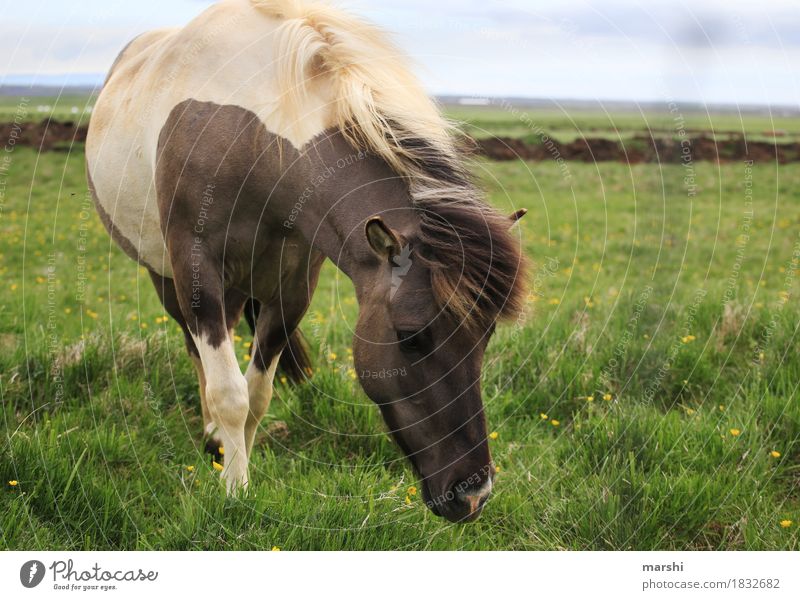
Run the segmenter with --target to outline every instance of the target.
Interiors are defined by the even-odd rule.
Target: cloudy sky
[[[800,0],[558,0],[352,0],[339,3],[383,25],[416,60],[419,73],[431,93],[485,96],[520,96],[564,99],[679,100],[715,103],[800,105]],[[184,24],[211,3],[205,0],[0,0],[3,22],[0,40],[0,83],[18,83],[37,79],[41,83],[68,81],[79,83],[100,81],[119,50],[134,35],[151,28]]]

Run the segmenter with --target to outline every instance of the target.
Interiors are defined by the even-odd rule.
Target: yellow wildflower
[[[488,437],[493,440],[495,440],[497,439],[499,435],[498,432],[494,431],[490,433]]]
[[[778,451],[774,450],[770,452],[770,456],[774,458],[779,458],[781,455],[782,454]]]
[[[556,427],[560,425],[560,421],[555,419],[552,419],[550,422],[552,426]]]
[[[286,376],[281,376],[280,379],[280,383],[285,385],[287,382],[288,381]]]
[[[223,469],[223,466],[215,461],[212,461],[212,466],[215,470],[220,471],[224,470]]]
[[[410,486],[407,491],[409,496],[415,496],[417,493],[417,488],[414,486]]]
[[[494,471],[496,472],[494,473],[500,473],[501,471],[501,467],[499,465],[495,465]]]
[[[548,415],[544,413],[540,413],[540,417],[542,420],[546,420],[548,419]]]
[[[611,401],[612,399],[612,395],[609,393],[607,393],[603,395],[603,400],[606,401]]]
[[[186,468],[187,471],[189,472],[193,472],[195,468],[193,465],[188,465]]]
[[[8,481],[8,483],[10,486],[14,487],[18,485],[18,481],[16,480],[12,480]]]
[[[234,335],[234,341],[237,342],[241,342],[243,338],[242,337],[238,335]]]
[[[729,430],[731,435],[735,437],[740,435],[741,434],[741,430],[734,428],[732,428]]]
[[[271,551],[279,551],[281,550],[280,547],[276,546],[273,546],[271,549]]]
[[[595,398],[594,399],[594,395],[590,395],[586,397],[586,401],[589,402],[593,402]]]
[[[218,453],[222,456],[224,456],[225,452],[225,450],[223,446],[220,446],[218,449]]]
[[[783,528],[788,528],[793,524],[793,520],[785,519],[780,521],[780,526]]]
[[[330,352],[328,356],[329,360],[331,360],[332,361],[337,359],[337,354],[333,352]]]
[[[243,358],[244,358],[245,361],[250,361],[251,359],[251,355],[249,354],[245,354]]]
[[[409,496],[406,496],[405,499],[405,503],[406,505],[410,505],[411,504],[411,500]]]

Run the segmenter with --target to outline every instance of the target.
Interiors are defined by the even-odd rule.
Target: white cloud
[[[507,0],[503,1],[443,0],[434,3],[427,0],[355,0],[350,7],[394,32],[401,46],[415,58],[427,87],[433,92],[484,95],[512,95],[559,98],[661,99],[668,95],[681,99],[715,102],[763,102],[800,104],[796,65],[800,63],[800,11],[795,0],[721,0],[657,2],[630,0]],[[37,0],[27,3],[5,2],[6,32],[0,41],[0,73],[105,72],[123,45],[137,33],[153,27],[184,23],[210,3],[204,0],[86,0],[80,3],[53,3]]]

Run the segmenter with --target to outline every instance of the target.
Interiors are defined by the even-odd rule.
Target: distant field
[[[670,114],[666,107],[663,112],[622,113],[581,110],[566,107],[562,110],[499,106],[475,107],[453,105],[444,108],[448,116],[460,125],[465,132],[474,137],[505,136],[539,143],[542,132],[559,141],[568,142],[578,138],[601,138],[625,140],[650,131],[655,136],[675,136],[680,122],[687,131],[695,133],[702,132],[712,137],[726,139],[733,135],[744,135],[750,141],[795,142],[800,141],[800,117],[789,117],[754,114],[702,114],[692,110]],[[60,121],[88,122],[95,97],[68,94],[60,97],[33,97],[27,98],[0,96],[0,122],[13,121],[16,116],[25,121],[39,121],[49,116]]]
[[[0,122],[11,122],[15,120],[27,122],[32,121],[40,121],[49,117],[61,121],[71,121],[87,123],[90,115],[90,111],[94,101],[94,97],[69,94],[58,97],[44,97],[32,96],[28,97],[0,96]]]
[[[505,211],[522,206],[531,210],[518,227],[526,251],[535,262],[527,307],[517,323],[502,325],[488,349],[483,385],[493,456],[500,469],[494,494],[479,522],[465,526],[447,525],[424,509],[411,471],[385,433],[380,416],[349,375],[350,328],[358,311],[349,282],[327,264],[304,328],[310,339],[317,367],[313,381],[295,388],[279,383],[252,462],[250,496],[227,500],[203,450],[195,377],[177,326],[165,317],[147,276],[109,241],[87,198],[82,149],[42,155],[17,147],[0,186],[0,547],[19,549],[479,549],[800,549],[800,354],[797,262],[800,234],[800,165],[757,165],[697,163],[693,188],[687,187],[685,166],[567,163],[478,162],[475,167],[494,204]],[[483,129],[526,131],[499,112],[459,111],[451,113]],[[572,115],[580,129],[609,127],[610,116]],[[565,115],[537,115],[553,131],[574,127]],[[236,345],[243,364],[249,339],[243,326]],[[644,120],[627,114],[612,121],[640,128]],[[748,121],[747,131],[763,130],[763,121]]]
[[[477,107],[449,106],[446,112],[456,123],[462,123],[465,131],[473,137],[502,136],[534,140],[539,136],[538,129],[563,142],[579,138],[605,137],[611,139],[624,139],[649,131],[656,135],[675,136],[680,123],[687,130],[725,136],[732,134],[744,135],[754,141],[797,141],[800,137],[800,117],[787,117],[746,114],[741,116],[733,114],[703,114],[695,112],[681,112],[678,106],[678,113],[672,114],[666,109],[662,112],[624,113],[612,112],[584,111],[567,108],[556,110],[529,109],[523,107],[507,109],[501,106]]]

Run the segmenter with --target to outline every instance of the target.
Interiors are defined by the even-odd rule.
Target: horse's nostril
[[[469,508],[469,514],[473,514],[481,508],[490,495],[492,484],[491,479],[487,479],[481,486],[462,487],[458,485],[454,487],[456,491],[455,496],[459,502]]]

